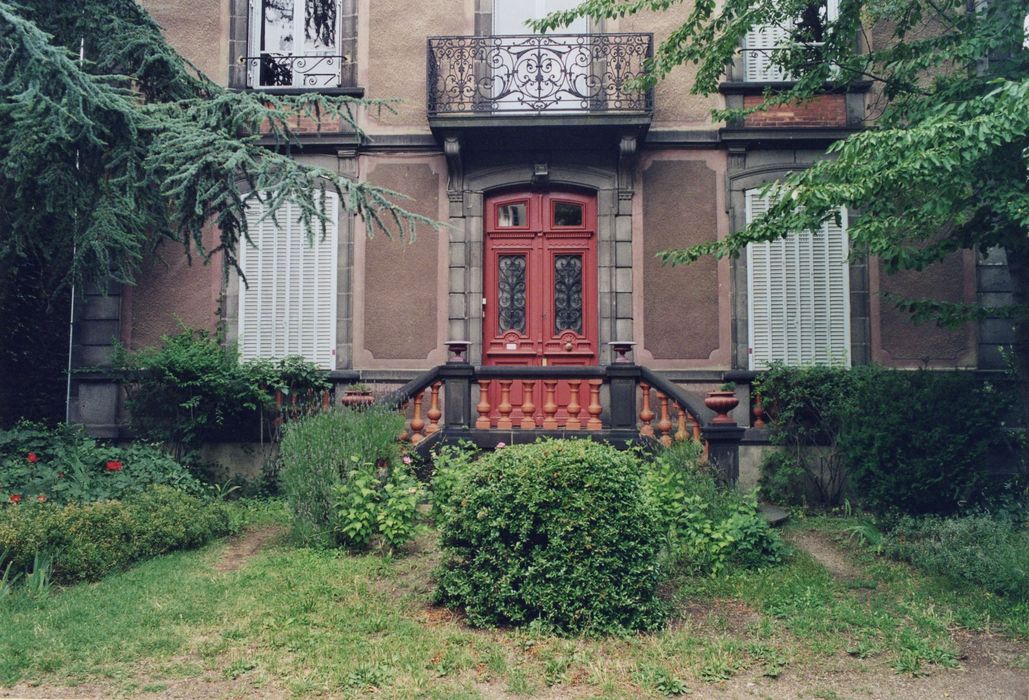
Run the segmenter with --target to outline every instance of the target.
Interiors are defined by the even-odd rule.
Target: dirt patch
[[[259,686],[247,682],[242,679],[230,680],[219,678],[195,678],[158,681],[149,680],[132,688],[89,684],[71,687],[18,685],[0,690],[0,698],[45,698],[49,700],[94,698],[103,699],[118,697],[147,698],[159,698],[169,700],[248,698],[262,699],[283,697],[289,694],[280,687],[264,683]]]
[[[252,557],[267,546],[269,542],[281,535],[285,531],[280,526],[270,526],[249,531],[241,535],[230,538],[228,546],[214,567],[216,571],[223,573],[229,573],[237,571]]]
[[[959,658],[963,664],[971,667],[986,666],[1006,666],[1024,670],[1029,678],[1029,645],[998,635],[970,632],[966,630],[955,630],[952,635],[960,651]]]
[[[458,612],[442,606],[430,606],[416,613],[416,619],[421,623],[432,627],[436,627],[450,624],[458,622],[463,619],[462,615]]]
[[[717,697],[725,699],[757,697],[784,700],[799,698],[822,698],[872,700],[947,698],[954,700],[1026,700],[1029,696],[1029,672],[1008,666],[969,660],[958,670],[928,668],[931,675],[920,677],[900,675],[885,664],[859,664],[848,659],[835,659],[820,663],[812,663],[788,669],[777,679],[763,677],[754,672],[741,674],[726,682],[715,685],[692,685],[693,698]]]
[[[852,563],[844,552],[826,536],[818,531],[809,530],[792,533],[788,539],[793,544],[810,555],[820,564],[835,578],[845,580],[860,578],[862,574],[861,570]]]
[[[694,601],[688,602],[670,624],[670,630],[684,625],[700,629],[709,628],[742,636],[761,620],[761,615],[742,601],[731,599],[716,599],[702,602]]]

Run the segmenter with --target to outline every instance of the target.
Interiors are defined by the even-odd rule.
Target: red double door
[[[493,197],[486,201],[485,222],[483,362],[490,366],[581,366],[598,364],[596,229],[596,201],[593,196],[574,193],[517,192]],[[568,383],[562,380],[556,389],[560,418],[569,399]],[[522,401],[521,383],[515,380],[510,402],[517,407],[512,417],[519,418]],[[542,417],[542,385],[537,381],[533,399],[536,417]],[[493,382],[490,399],[494,412],[498,402],[497,382]],[[582,383],[578,402],[585,408],[589,389]]]

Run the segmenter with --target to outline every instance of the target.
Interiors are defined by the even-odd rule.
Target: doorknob
[[[566,342],[564,346],[565,351],[572,351],[573,349],[573,344],[570,342]]]

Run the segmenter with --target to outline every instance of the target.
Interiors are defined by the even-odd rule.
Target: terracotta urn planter
[[[734,390],[717,390],[708,392],[704,400],[705,405],[718,415],[712,420],[712,424],[728,425],[735,425],[735,421],[727,415],[739,404],[739,400],[736,396]]]

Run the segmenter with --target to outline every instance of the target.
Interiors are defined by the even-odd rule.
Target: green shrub
[[[841,504],[846,494],[846,471],[839,445],[840,436],[849,415],[853,412],[854,386],[860,371],[818,366],[795,368],[775,363],[755,381],[755,391],[760,393],[773,418],[770,424],[770,441],[782,449],[767,456],[761,466],[760,491],[767,500],[783,504],[833,507]]]
[[[164,484],[195,495],[203,494],[205,488],[188,470],[155,445],[136,443],[126,447],[106,446],[87,436],[81,426],[62,425],[51,429],[39,424],[21,422],[8,431],[0,431],[0,502],[10,502],[13,496],[24,502],[40,500],[61,503],[116,499],[141,492],[153,484]]]
[[[995,594],[1021,600],[1029,600],[1029,530],[1025,525],[984,515],[972,515],[945,519],[930,517],[921,519],[903,518],[884,539],[883,550],[886,554],[910,563],[929,574],[945,578],[958,585],[983,587]]]
[[[395,411],[376,406],[360,410],[345,408],[321,412],[292,421],[286,425],[280,447],[280,485],[290,507],[295,533],[301,541],[329,543],[337,529],[337,504],[340,500],[339,489],[350,477],[351,472],[362,465],[392,473],[399,463],[400,445],[397,439],[404,426],[404,417]]]
[[[657,531],[663,535],[663,554],[669,567],[691,574],[718,574],[730,566],[755,567],[780,562],[782,552],[781,542],[762,517],[753,498],[719,484],[716,474],[706,465],[701,464],[701,447],[694,442],[688,441],[659,449],[653,458],[644,461],[644,491],[656,517]]]
[[[437,492],[438,522],[443,560],[437,571],[438,601],[465,609],[469,622],[475,626],[541,624],[569,633],[655,629],[665,617],[657,597],[659,537],[641,485],[639,460],[632,454],[586,440],[543,440],[531,445],[505,447],[450,471],[444,467],[435,478],[452,481]]]
[[[231,531],[228,509],[220,502],[206,501],[166,486],[155,486],[141,494],[131,495],[124,500],[69,504],[62,506],[52,503],[26,503],[0,511],[0,552],[5,552],[14,572],[29,572],[39,552],[53,557],[52,574],[56,581],[71,582],[99,579],[136,561],[178,549],[195,547]]]
[[[454,489],[464,475],[471,469],[474,462],[483,454],[472,442],[463,441],[457,445],[449,444],[442,445],[435,449],[432,456],[433,473],[431,483],[433,518],[439,518],[442,514],[442,510],[450,499]]]
[[[820,367],[790,368],[776,364],[756,384],[772,417],[771,441],[783,448],[784,457],[770,458],[763,467],[762,490],[767,497],[790,502],[808,502],[810,496],[824,506],[838,505],[845,493],[875,513],[950,514],[969,504],[987,502],[1004,486],[988,472],[991,455],[1004,452],[1009,436],[1004,424],[1015,399],[1012,391],[963,372],[900,371],[865,365],[847,370]]]
[[[300,413],[305,406],[317,407],[320,403],[319,394],[329,386],[316,366],[300,357],[289,357],[276,361],[240,362],[236,348],[224,346],[207,331],[184,328],[177,335],[162,337],[161,347],[143,349],[135,353],[120,351],[114,360],[117,367],[132,373],[133,381],[129,386],[130,423],[139,436],[179,447],[187,452],[197,449],[205,442],[223,439],[256,439],[260,435],[262,411],[273,408],[273,397],[276,389],[290,395],[290,413]],[[299,407],[291,405],[293,397],[299,398]]]
[[[369,462],[355,464],[334,491],[335,529],[339,543],[353,550],[362,550],[367,548],[375,535],[380,535],[385,543],[392,549],[407,543],[416,536],[418,507],[423,495],[422,486],[405,465],[395,465],[391,468],[378,470]]]
[[[765,501],[781,505],[803,506],[810,505],[827,506],[820,500],[816,503],[809,503],[807,496],[811,491],[811,475],[806,462],[802,464],[792,455],[783,451],[775,450],[765,454],[759,466],[760,476],[758,484],[759,492]]]
[[[860,373],[839,445],[855,490],[866,507],[879,514],[897,511],[912,515],[953,513],[963,507],[989,500],[1002,488],[1002,483],[988,473],[991,454],[1001,451],[1008,436],[1004,422],[1012,407],[1013,395],[970,374],[926,371],[901,372],[872,369]]]

